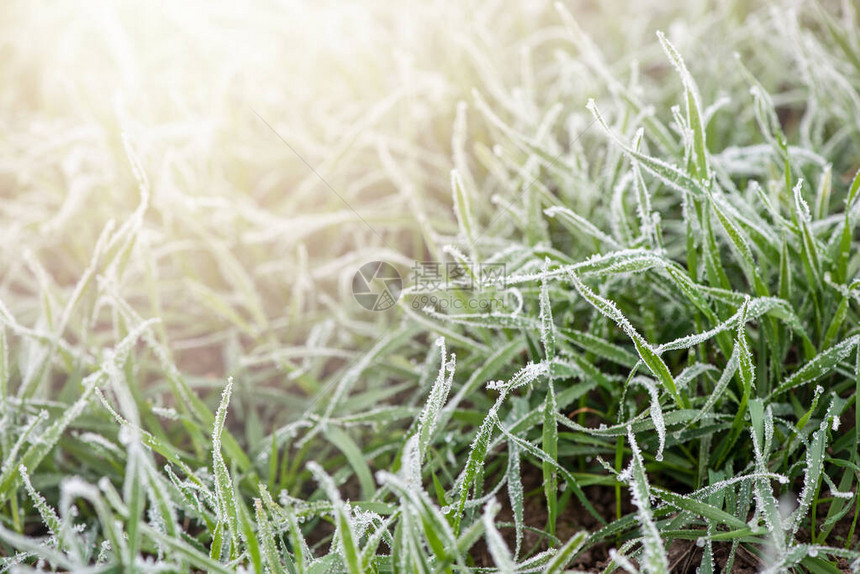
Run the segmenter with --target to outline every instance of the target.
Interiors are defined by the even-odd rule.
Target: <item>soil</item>
[[[526,525],[542,530],[546,528],[547,510],[542,492],[543,478],[541,469],[531,464],[524,464],[522,468],[522,480],[525,493],[524,520]],[[701,563],[703,549],[697,546],[693,540],[675,540],[668,545],[667,552],[671,574],[695,574]],[[556,535],[563,543],[579,531],[595,532],[601,526],[574,497],[559,520]],[[599,543],[579,555],[567,568],[587,572],[602,572],[609,562],[609,550],[619,546],[620,542],[610,539]],[[606,486],[591,486],[583,489],[588,499],[600,515],[610,519],[616,515],[614,488]],[[731,574],[757,574],[763,567],[762,561],[753,553],[739,545],[731,570]],[[836,523],[826,542],[832,545],[843,547],[853,519],[853,512],[849,512],[846,517]],[[547,540],[536,532],[525,530],[522,545],[522,554],[533,554],[548,549]],[[717,574],[726,573],[725,569],[732,546],[732,542],[714,542],[713,547]],[[493,560],[482,538],[471,550],[477,566],[493,567]],[[503,505],[498,517],[500,521],[513,523],[513,514],[507,496],[501,496],[498,501]],[[622,515],[634,512],[627,488],[622,488]],[[516,536],[513,527],[500,531],[510,549],[516,548]],[[837,569],[845,573],[852,572],[848,561],[841,559],[836,562]],[[809,532],[801,530],[797,536],[798,541],[809,542]],[[827,503],[819,506],[819,516],[826,516]]]
[[[525,526],[542,530],[546,528],[548,514],[543,493],[543,477],[541,469],[531,464],[523,464],[522,471],[523,488],[526,493],[523,516]],[[555,535],[563,543],[580,531],[594,532],[602,526],[582,505],[574,495],[558,521],[558,528]],[[609,550],[616,547],[615,540],[606,540],[590,548],[577,557],[567,568],[590,572],[599,572],[609,563]],[[582,488],[585,495],[600,516],[614,517],[616,512],[615,489],[607,486],[591,486]],[[550,548],[547,539],[534,531],[524,530],[522,545],[522,554],[534,554]],[[493,560],[482,538],[470,551],[478,566],[493,567]],[[498,501],[503,505],[498,517],[498,521],[514,523],[513,512],[507,496],[501,496]],[[516,534],[513,528],[499,530],[510,549],[514,549],[516,545]],[[622,489],[622,513],[626,514],[633,511],[629,498],[627,489]]]

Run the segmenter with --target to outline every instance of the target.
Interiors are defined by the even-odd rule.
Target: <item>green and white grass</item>
[[[296,59],[293,80],[277,75],[272,53],[302,54],[302,45],[277,27],[296,17],[295,7],[257,5],[232,25],[176,12],[172,20],[104,4],[97,19],[17,1],[4,6],[5,55],[0,146],[0,450],[0,569],[25,571],[396,572],[732,571],[746,565],[765,572],[858,572],[860,332],[860,23],[850,1],[836,6],[700,2],[671,6],[438,3],[400,12],[381,5],[308,8],[302,18],[348,43],[350,64],[327,90],[306,79],[335,57],[322,52]],[[394,311],[366,314],[348,295],[351,274],[366,260],[385,259],[403,267],[428,258],[507,265],[504,289],[458,296],[499,296],[507,305],[482,314],[421,307],[419,290],[408,288]],[[213,42],[211,52],[170,52],[172,40],[140,43],[166,22]],[[56,67],[66,58],[100,53],[97,38],[116,52],[117,62],[74,78]],[[366,219],[369,229],[254,116],[265,117]],[[37,51],[23,40],[41,27],[56,32],[62,52]],[[252,32],[272,51],[253,59]],[[97,80],[122,85],[110,102]],[[224,65],[206,71],[193,57]],[[372,36],[354,35],[359,20]]]

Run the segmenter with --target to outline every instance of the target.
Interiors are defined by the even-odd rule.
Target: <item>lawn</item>
[[[860,408],[860,19],[852,1],[534,2],[437,0],[216,3],[8,1],[0,11],[0,572],[425,572],[832,573],[860,571]]]

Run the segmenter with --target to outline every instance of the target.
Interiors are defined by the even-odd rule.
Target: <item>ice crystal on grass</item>
[[[332,479],[322,468],[318,463],[312,461],[307,464],[309,469],[321,486],[325,494],[333,505],[338,545],[338,549],[349,572],[353,574],[360,574],[362,571],[360,554],[358,552],[357,541],[354,529],[354,525],[349,504],[343,501]]]
[[[485,529],[485,536],[488,548],[495,564],[498,572],[506,574],[513,574],[516,568],[513,558],[504,540],[495,525],[494,519],[501,506],[494,499],[486,504],[482,517],[482,522]]]
[[[234,496],[233,483],[222,453],[222,436],[232,391],[233,379],[229,377],[222,393],[221,400],[215,418],[212,434],[212,447],[213,467],[215,475],[215,495],[217,503],[217,515],[218,521],[227,531],[233,544],[238,544],[238,519]]]
[[[785,392],[800,385],[813,383],[826,374],[847,358],[860,342],[860,335],[854,335],[824,351],[805,364],[776,388],[777,393]]]
[[[636,377],[632,381],[645,387],[650,395],[650,415],[658,436],[658,448],[654,458],[658,461],[662,461],[666,438],[666,428],[660,403],[659,391],[651,378],[643,377]]]
[[[63,548],[65,544],[62,530],[63,526],[60,518],[56,513],[48,504],[44,497],[34,489],[29,476],[25,467],[22,464],[19,469],[23,482],[28,493],[39,513],[43,524],[48,528],[48,531],[56,540],[58,547]]]
[[[519,371],[508,381],[491,381],[487,383],[487,388],[493,390],[501,391],[505,394],[534,382],[549,372],[549,363],[542,361],[537,363],[529,363]]]
[[[627,335],[633,342],[642,360],[648,367],[660,380],[679,405],[683,402],[678,394],[674,380],[666,364],[655,351],[651,344],[635,329],[627,318],[622,314],[613,301],[604,298],[594,293],[586,286],[581,281],[575,274],[569,272],[568,274],[578,292],[593,306],[601,313],[616,323]]]
[[[643,566],[645,571],[651,574],[666,574],[669,570],[668,560],[661,536],[654,520],[650,501],[651,495],[640,450],[633,433],[632,428],[628,427],[628,434],[627,439],[632,452],[632,459],[623,479],[629,483],[632,500],[637,509],[638,522],[642,532],[644,553]]]
[[[509,451],[507,473],[507,489],[515,523],[515,547],[514,556],[518,557],[521,550],[523,538],[524,504],[524,491],[521,477],[520,454],[519,449],[515,443],[510,443],[508,446]]]
[[[418,452],[423,455],[432,439],[440,413],[444,406],[453,381],[456,363],[456,356],[452,354],[449,359],[446,350],[445,340],[441,338],[436,341],[436,345],[440,348],[441,363],[438,375],[432,387],[424,408],[418,420]]]

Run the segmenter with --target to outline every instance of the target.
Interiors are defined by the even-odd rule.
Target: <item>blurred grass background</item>
[[[604,53],[605,69],[596,70],[570,50],[571,43],[551,3],[463,2],[252,2],[239,9],[229,2],[9,2],[2,6],[0,118],[0,234],[0,297],[23,325],[49,321],[45,314],[62,305],[89,262],[99,234],[109,220],[124,221],[141,201],[121,143],[123,132],[140,158],[153,192],[135,250],[118,289],[139,313],[164,319],[159,328],[182,364],[198,374],[228,375],[241,356],[304,340],[321,318],[357,311],[348,294],[349,277],[362,262],[386,257],[408,267],[411,258],[438,254],[438,246],[455,233],[448,172],[459,163],[470,165],[474,210],[488,222],[498,209],[490,199],[504,187],[488,173],[512,169],[503,162],[489,163],[500,146],[515,161],[522,155],[475,108],[472,91],[477,88],[496,114],[521,133],[533,133],[551,110],[570,120],[542,130],[544,139],[574,140],[588,123],[581,113],[586,99],[606,91],[603,73],[627,74],[637,59],[646,62],[643,101],[655,102],[674,91],[673,81],[661,82],[671,71],[654,42],[654,30],[669,24],[669,35],[703,76],[726,78],[702,86],[708,98],[743,80],[720,72],[741,41],[708,42],[757,17],[753,4],[581,2],[567,6]],[[255,115],[256,110],[388,242],[382,242]],[[74,317],[93,340],[81,343],[98,349],[101,316]],[[596,192],[584,184],[573,199],[587,209]],[[468,102],[459,135],[453,130],[459,102]],[[754,70],[780,77],[768,59]],[[767,37],[748,42],[753,59]],[[452,139],[461,137],[460,158],[453,156]],[[349,345],[353,334],[348,330],[336,335]],[[577,145],[591,145],[588,133]]]

